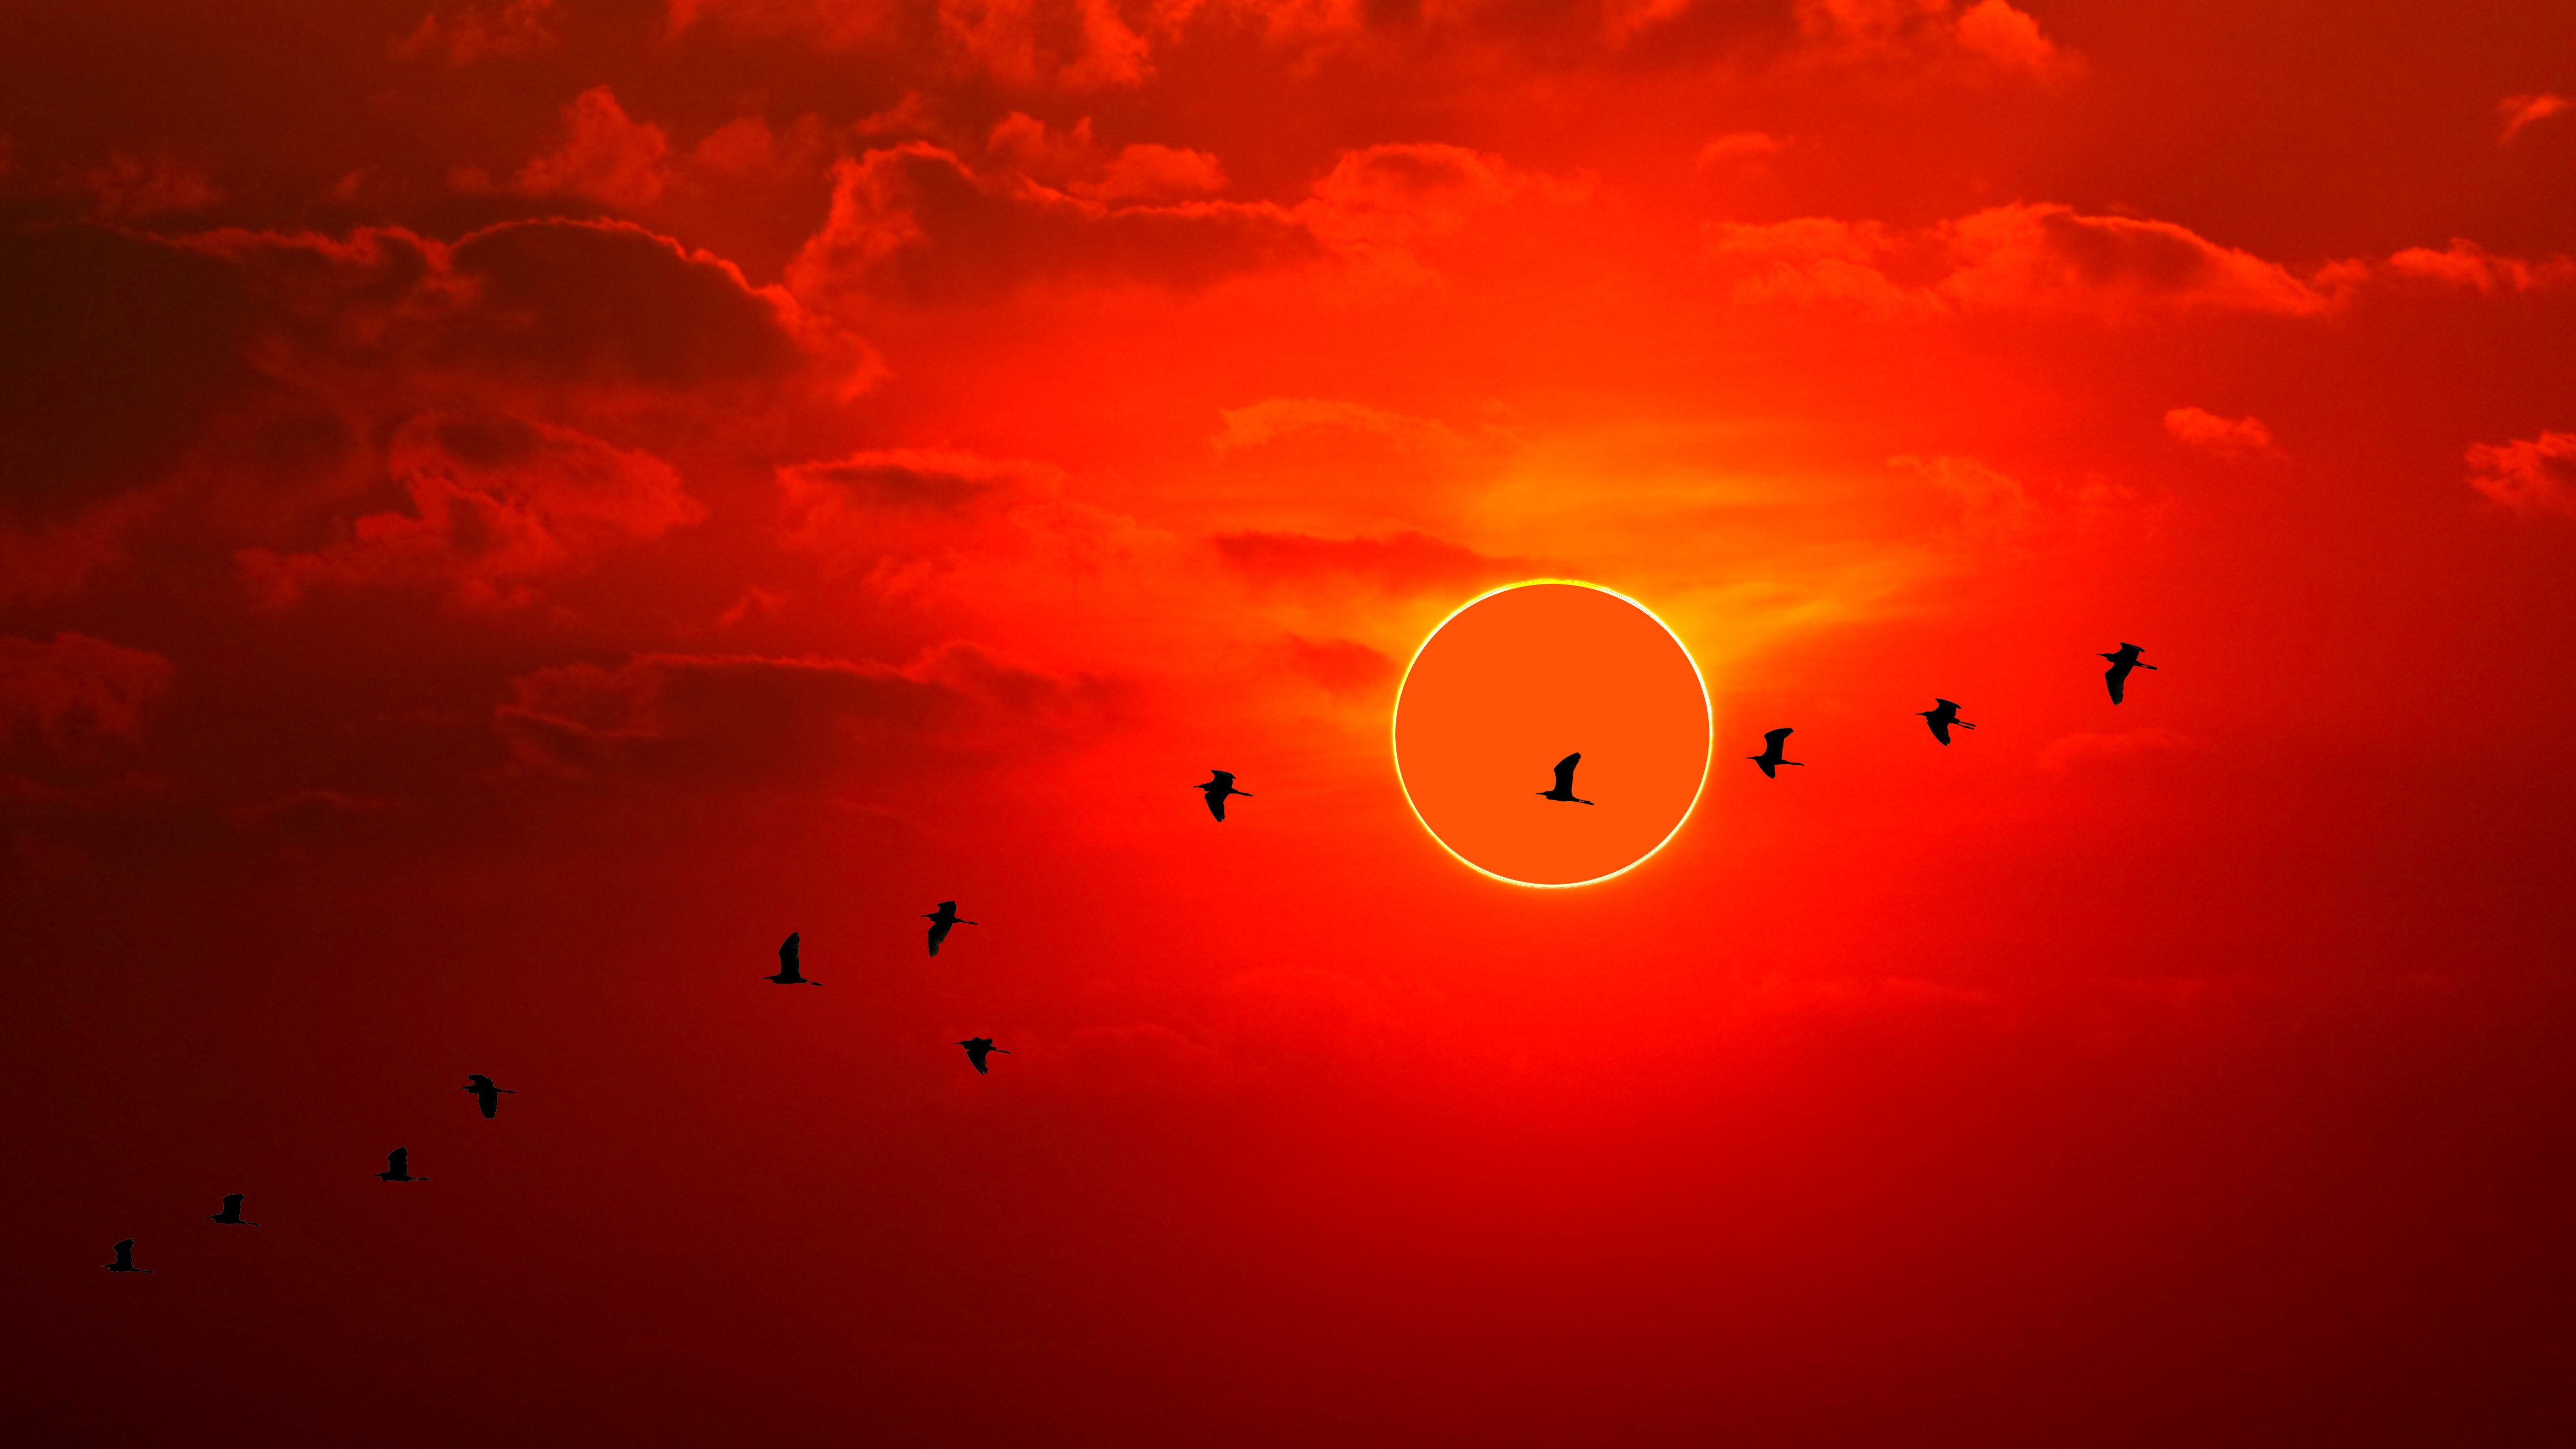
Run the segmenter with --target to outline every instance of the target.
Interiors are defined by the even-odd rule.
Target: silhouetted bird
[[[246,1222],[240,1215],[244,1194],[235,1193],[224,1195],[222,1209],[219,1213],[209,1216],[210,1221],[224,1225],[242,1225],[257,1226],[256,1222]]]
[[[960,919],[956,914],[956,903],[952,901],[942,901],[934,913],[926,913],[923,918],[932,921],[927,933],[929,954],[935,956],[939,953],[940,947],[954,925],[961,924],[973,925],[978,923]]]
[[[487,1119],[494,1118],[497,1108],[497,1094],[515,1094],[514,1089],[498,1089],[488,1077],[481,1074],[469,1074],[469,1083],[463,1089],[477,1096],[482,1115]]]
[[[792,932],[778,948],[780,967],[779,973],[763,978],[778,984],[820,984],[801,976],[800,947],[800,933]]]
[[[1803,767],[1803,762],[1788,761],[1783,758],[1784,740],[1794,732],[1792,728],[1784,727],[1765,732],[1766,749],[1763,754],[1747,758],[1761,768],[1766,777],[1776,778],[1776,767],[1784,764]]]
[[[1212,770],[1212,780],[1193,787],[1204,792],[1207,805],[1213,816],[1221,824],[1225,818],[1225,798],[1231,794],[1251,798],[1251,794],[1234,788],[1234,773],[1222,770]]]
[[[978,1037],[956,1043],[964,1047],[975,1070],[981,1073],[988,1073],[987,1056],[991,1053],[1011,1054],[1006,1050],[995,1047],[992,1039]]]
[[[408,1171],[408,1156],[406,1148],[395,1148],[387,1156],[388,1167],[386,1171],[376,1174],[380,1179],[392,1182],[409,1182],[425,1180],[411,1176]]]
[[[2154,671],[2158,666],[2142,664],[2138,657],[2142,651],[2141,646],[2123,642],[2115,653],[2105,653],[2098,656],[2111,662],[2105,676],[2111,700],[2116,705],[2122,703],[2124,697],[2125,681],[2132,669],[2141,667]]]
[[[1555,784],[1551,790],[1536,793],[1542,798],[1562,802],[1593,804],[1590,800],[1580,799],[1572,794],[1572,781],[1574,772],[1582,757],[1579,751],[1560,760],[1554,767]]]
[[[136,1269],[132,1261],[132,1251],[135,1240],[129,1238],[116,1243],[114,1249],[116,1261],[107,1266],[109,1272],[151,1272],[155,1270]]]
[[[1958,719],[1959,704],[1936,697],[1936,709],[1917,713],[1925,718],[1934,737],[1945,746],[1951,743],[1949,729],[1954,724],[1962,728],[1975,729],[1975,725]]]

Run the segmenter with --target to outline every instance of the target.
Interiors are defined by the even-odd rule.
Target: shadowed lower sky
[[[2383,1446],[2554,1443],[2576,1430],[2570,715],[2576,715],[2576,17],[2557,7],[1871,0],[1345,3],[1341,0],[356,0],[331,6],[103,0],[0,12],[0,1036],[15,1069],[1,1430],[23,1444],[1513,1444]],[[1597,580],[1650,606],[1693,651],[1716,711],[1716,771],[1692,821],[1644,868],[1583,891],[1518,891],[1448,858],[1407,811],[1387,750],[1398,671],[1431,626],[1487,587],[1539,575]],[[2111,707],[2095,655],[2129,639],[2155,664]],[[1769,781],[1742,760],[1783,724],[1804,767]],[[950,898],[976,925],[927,957],[919,914]],[[1980,727],[1942,750],[1914,716],[1940,695]],[[1215,768],[1251,790],[1218,825],[1189,789]],[[817,991],[762,983],[792,930]],[[473,1071],[516,1092],[488,1124],[456,1087]],[[124,1236],[151,1278],[98,1271]],[[256,1232],[202,1221],[236,1191]],[[372,1180],[397,1145],[422,1184]]]

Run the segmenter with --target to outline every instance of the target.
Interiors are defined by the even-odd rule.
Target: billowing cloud
[[[610,667],[582,664],[544,668],[518,678],[494,720],[522,768],[562,777],[712,784],[811,783],[853,774],[885,781],[934,756],[973,757],[1044,745],[1097,729],[1120,714],[1125,686],[1095,675],[1054,675],[1012,665],[971,644],[950,642],[903,666],[835,658],[652,654]]]
[[[1227,275],[1312,258],[1321,250],[1301,220],[1272,204],[1209,201],[1124,205],[1067,193],[1010,172],[976,173],[952,151],[924,143],[907,143],[836,162],[830,216],[790,265],[790,282],[800,296],[827,300],[866,290],[884,290],[924,300],[972,298],[1051,278],[1138,281],[1183,288],[1206,285]]]
[[[2567,97],[2552,93],[2508,95],[2498,103],[2497,109],[2504,121],[2498,140],[2499,146],[2511,143],[2519,132],[2531,125],[2568,109],[2571,103]]]
[[[822,555],[842,566],[883,556],[964,545],[1002,510],[1014,504],[1059,495],[1061,471],[1041,463],[990,458],[955,449],[866,450],[837,460],[792,465],[778,469],[785,546]]]
[[[2471,486],[2501,507],[2524,516],[2551,514],[2576,516],[2576,433],[2544,431],[2535,438],[2512,440],[2500,445],[2476,444],[2467,450]]]
[[[1764,131],[1737,131],[1714,137],[1702,146],[1695,157],[1696,165],[1702,169],[1729,164],[1744,166],[1757,165],[1786,148],[1787,143],[1780,138]]]
[[[1901,232],[1877,223],[1804,218],[1777,223],[1716,223],[1704,231],[1712,256],[1732,277],[1739,300],[1849,303],[1884,311],[2030,310],[2064,312],[2120,322],[2201,310],[2308,316],[2329,311],[2333,299],[2276,263],[2213,242],[2170,222],[2081,214],[2060,204],[1993,207],[1917,232]]]
[[[558,148],[529,162],[514,178],[515,189],[535,196],[574,195],[626,210],[648,206],[661,198],[666,185],[664,166],[670,147],[662,128],[630,119],[606,85],[586,90],[563,110],[565,134]]]
[[[2493,254],[2465,238],[2453,238],[2445,249],[2406,248],[2390,256],[2385,272],[2399,279],[2430,282],[2470,288],[2482,293],[2523,292],[2576,285],[2576,259],[2563,256],[2537,261]]]
[[[94,215],[108,222],[135,223],[204,210],[222,200],[225,194],[201,170],[166,155],[140,156],[119,152],[97,166],[79,172],[75,183],[94,197]]]
[[[431,59],[461,67],[486,58],[523,58],[552,48],[558,40],[547,21],[555,0],[468,0],[431,11],[394,50],[401,59]]]
[[[443,589],[456,603],[474,608],[526,604],[539,581],[578,570],[612,548],[654,538],[704,515],[669,464],[640,451],[624,450],[575,431],[504,415],[425,414],[405,422],[391,439],[386,468],[411,498],[411,511],[356,518],[347,537],[317,552],[283,555],[265,550],[245,550],[240,562],[270,603],[289,603],[318,586],[428,585]]]
[[[49,643],[0,636],[0,750],[21,759],[31,750],[58,762],[88,763],[114,751],[129,751],[141,743],[149,710],[168,689],[174,671],[170,660],[156,653],[125,647],[77,633],[61,633]]]
[[[2066,63],[2063,53],[2042,34],[2034,18],[2003,0],[1976,0],[1963,6],[1955,0],[1797,0],[1799,26],[1812,37],[1837,48],[1864,56],[1903,59],[1920,63],[1967,62],[2005,71],[2042,76]]]
[[[2266,455],[2274,450],[2270,430],[2257,418],[2230,419],[2197,407],[2181,407],[2167,411],[2162,420],[2167,433],[2184,443],[2230,459]]]

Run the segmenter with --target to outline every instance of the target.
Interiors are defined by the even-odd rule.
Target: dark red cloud
[[[1005,663],[971,645],[951,643],[902,666],[828,658],[644,655],[619,666],[569,665],[544,668],[513,681],[514,700],[497,711],[496,723],[520,765],[535,772],[573,779],[698,785],[812,785],[856,778],[883,788],[939,759],[968,760],[1009,749],[1028,750],[1096,731],[1117,716],[1125,687],[1093,676],[1059,677]]]
[[[1418,532],[1402,531],[1382,537],[1332,538],[1299,533],[1255,532],[1221,535],[1212,540],[1225,563],[1256,582],[1279,587],[1356,582],[1392,592],[1412,592],[1438,588],[1467,589],[1531,575],[1539,567],[1530,560],[1488,556],[1454,542]]]

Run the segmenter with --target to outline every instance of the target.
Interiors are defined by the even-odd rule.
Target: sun
[[[1681,639],[1638,601],[1596,584],[1543,578],[1507,585],[1467,601],[1431,631],[1408,664],[1395,704],[1391,731],[1399,784],[1416,816],[1439,845],[1478,871],[1515,885],[1555,888],[1599,883],[1632,869],[1658,851],[1687,820],[1706,781],[1712,747],[1712,716],[1704,681]],[[1541,799],[1558,759],[1580,752],[1574,792],[1590,805]]]

